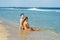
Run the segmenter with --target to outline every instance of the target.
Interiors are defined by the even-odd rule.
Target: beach
[[[0,13],[0,40],[60,40],[60,12],[55,12],[55,11],[47,11],[45,10],[45,11],[40,11],[40,10],[36,11],[36,10],[28,10],[26,9],[25,10],[23,9],[21,10],[21,9],[18,9],[16,10],[16,8],[12,8],[12,9],[11,8],[2,8],[2,9],[0,8],[0,11],[1,13]],[[25,14],[25,16],[27,16],[30,19],[28,21],[31,27],[36,27],[36,28],[40,28],[40,30],[39,31],[24,31],[24,30],[19,29],[19,19],[20,19],[20,15],[23,12]],[[59,11],[57,10],[57,11]],[[46,12],[45,11],[46,11]]]
[[[1,22],[0,25],[0,40],[7,40],[7,36],[9,35],[8,32],[8,30],[6,30],[5,25],[4,26]]]
[[[0,33],[1,37],[0,36],[1,40],[19,40],[18,30],[19,30],[16,25],[17,24],[14,24],[3,19],[1,20],[0,18],[0,31],[1,35]]]
[[[29,31],[19,30],[19,26],[16,24],[12,22],[8,22],[7,20],[0,20],[0,40],[60,40],[60,35],[59,35],[54,32],[47,30],[42,29],[39,31]]]

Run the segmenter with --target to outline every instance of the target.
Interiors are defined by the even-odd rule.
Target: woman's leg
[[[41,29],[37,28],[31,28],[32,31],[39,31]]]

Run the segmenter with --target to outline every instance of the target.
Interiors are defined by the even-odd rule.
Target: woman
[[[20,16],[20,28],[23,29],[23,26],[22,26],[24,18],[25,18],[24,13],[21,13]]]
[[[23,26],[24,30],[35,31],[36,29],[36,31],[40,29],[36,28],[31,28],[28,23],[28,17],[25,17],[24,21],[23,19]]]

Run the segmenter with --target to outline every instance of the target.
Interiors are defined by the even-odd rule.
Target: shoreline
[[[1,18],[0,23],[0,25],[3,21],[4,23],[3,24],[11,26],[16,27],[18,28],[19,24],[11,21],[10,20],[6,20],[6,19],[0,17]],[[58,33],[54,31],[50,30],[46,28],[42,28],[38,27],[39,28],[42,30],[50,31],[51,33],[55,33],[56,35],[60,35],[60,33]],[[2,20],[2,21],[1,22],[1,20]],[[37,27],[36,26],[36,28],[37,28]]]
[[[40,40],[41,39],[41,40],[47,40],[50,39],[50,40],[59,40],[60,39],[60,35],[57,34],[55,32],[42,28],[41,29],[40,31],[33,31],[31,32],[31,31],[29,32],[28,31],[22,31],[20,32],[18,25],[12,22],[12,23],[6,20],[2,20],[2,19],[0,20],[0,27],[3,28],[3,30],[0,29],[2,31],[0,35],[4,37],[1,37],[2,40],[17,40],[17,39],[19,40],[22,39],[22,40],[37,40],[37,39]],[[19,31],[20,33],[18,34]],[[20,35],[22,36],[20,37]],[[7,27],[9,27],[7,28]],[[8,29],[8,28],[10,28]],[[3,38],[5,38],[3,39]],[[26,38],[28,38],[26,39]],[[6,25],[6,26],[5,25]],[[8,26],[7,25],[8,25]],[[7,26],[7,27],[6,26]],[[9,33],[8,33],[9,32]],[[2,34],[2,35],[1,34]],[[18,36],[17,36],[18,35]],[[31,39],[32,38],[32,39]]]

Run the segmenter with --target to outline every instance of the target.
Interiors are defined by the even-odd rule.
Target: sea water
[[[60,33],[60,8],[59,10],[53,9],[55,10],[49,9],[35,9],[37,8],[29,9],[25,9],[21,8],[23,9],[17,8],[0,8],[0,18],[4,18],[5,19],[13,22],[19,24],[20,14],[23,13],[24,13],[24,15],[28,17],[28,21],[31,27],[38,27],[48,29],[53,31],[57,33]]]

